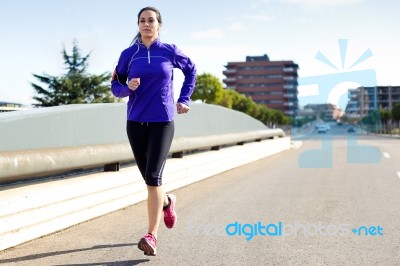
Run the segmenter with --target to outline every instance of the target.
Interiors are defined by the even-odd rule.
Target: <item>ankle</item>
[[[148,232],[150,233],[147,234],[152,235],[157,241],[157,235],[153,233]]]
[[[167,201],[169,203],[165,204],[165,200],[164,203],[163,210],[165,210],[169,208],[171,204],[171,201],[169,197],[167,196],[166,195]]]

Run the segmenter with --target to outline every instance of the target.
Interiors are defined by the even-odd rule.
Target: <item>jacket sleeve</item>
[[[175,46],[174,67],[181,69],[184,75],[184,80],[180,93],[178,100],[178,102],[188,105],[190,104],[190,98],[194,90],[196,79],[196,69],[195,65],[191,60],[191,59],[184,54],[176,47]]]
[[[123,98],[129,96],[134,92],[127,87],[128,72],[128,64],[130,59],[129,55],[127,55],[126,51],[125,51],[121,53],[121,54],[117,65],[112,76],[111,84],[111,88],[112,92],[115,97]]]

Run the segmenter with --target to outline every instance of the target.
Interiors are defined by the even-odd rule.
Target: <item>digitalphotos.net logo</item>
[[[327,237],[342,236],[357,236],[378,237],[384,235],[384,228],[380,225],[364,225],[353,227],[348,224],[342,224],[322,223],[322,222],[306,224],[298,223],[285,223],[281,221],[274,223],[267,223],[259,221],[256,223],[241,223],[237,221],[226,224],[202,224],[191,221],[186,224],[186,234],[193,236],[203,236],[210,237],[214,236],[223,237],[243,237],[247,242],[257,237],[292,237],[301,236],[308,237],[323,236]]]

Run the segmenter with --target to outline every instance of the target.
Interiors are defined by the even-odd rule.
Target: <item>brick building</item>
[[[247,56],[245,62],[228,62],[223,73],[226,77],[223,81],[226,85],[228,89],[232,89],[249,96],[257,103],[267,105],[269,108],[283,111],[286,115],[295,116],[298,110],[298,92],[297,88],[298,84],[297,80],[298,76],[297,71],[299,66],[292,61],[270,61],[266,54],[262,56]]]

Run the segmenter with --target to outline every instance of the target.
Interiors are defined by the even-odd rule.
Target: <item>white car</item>
[[[326,133],[328,130],[329,129],[325,126],[327,125],[319,125],[318,128],[318,133]]]

